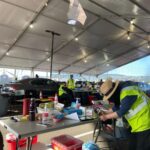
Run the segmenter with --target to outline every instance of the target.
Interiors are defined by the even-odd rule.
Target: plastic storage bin
[[[82,146],[83,142],[80,140],[69,135],[61,135],[56,137],[55,137],[51,139],[51,144],[53,149],[56,150],[82,150]]]
[[[8,145],[8,150],[16,150],[16,139],[15,135],[11,134],[13,133],[8,133],[6,136],[6,141]],[[22,138],[24,139],[20,139],[19,142],[19,147],[23,147],[26,146],[27,140],[27,138]],[[36,144],[38,139],[38,136],[37,135],[33,138],[32,143],[32,144]]]

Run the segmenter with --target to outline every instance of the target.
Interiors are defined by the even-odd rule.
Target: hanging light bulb
[[[8,57],[9,53],[9,52],[7,52],[6,54]]]
[[[80,40],[76,37],[75,40],[76,41]]]
[[[48,5],[47,1],[45,4],[46,8]]]
[[[50,61],[50,58],[47,58],[47,61]]]
[[[32,28],[34,27],[33,23],[31,23],[29,27]]]
[[[150,48],[150,44],[148,40],[148,43],[147,48],[149,49]]]
[[[87,59],[85,57],[84,59],[84,63],[87,63]]]
[[[84,62],[87,63],[87,60],[85,58]]]
[[[130,35],[130,31],[128,31],[127,34],[127,40],[130,40],[131,39]]]
[[[130,22],[131,25],[135,24],[134,23],[134,19],[131,19]]]

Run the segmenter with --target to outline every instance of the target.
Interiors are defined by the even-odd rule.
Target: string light
[[[80,39],[76,38],[75,37],[75,41],[78,41]]]
[[[87,59],[85,57],[84,59],[84,63],[87,63]]]
[[[46,8],[48,5],[47,1],[45,4]]]
[[[149,50],[150,46],[150,42],[148,41],[147,49],[148,48]]]
[[[9,53],[9,52],[7,52],[6,54],[8,57]]]
[[[128,31],[127,34],[127,40],[130,40],[131,39],[130,35],[130,31]]]
[[[29,27],[32,28],[34,27],[33,23],[31,23]]]
[[[135,24],[134,23],[134,19],[131,19],[130,22],[131,25]]]
[[[47,58],[47,61],[50,61],[50,58]]]

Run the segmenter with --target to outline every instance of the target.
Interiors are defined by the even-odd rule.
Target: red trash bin
[[[10,133],[9,133],[7,134],[6,135],[6,141],[8,144],[8,150],[16,150],[16,138],[14,134]],[[19,147],[23,147],[26,146],[27,140],[27,138],[22,138],[21,140],[20,138],[18,145],[19,143]],[[32,144],[36,144],[38,139],[37,135],[35,136],[34,137],[32,141]]]
[[[55,137],[51,139],[51,144],[53,149],[56,150],[82,150],[82,147],[83,141],[80,140],[69,135],[61,135],[56,137]]]
[[[16,139],[15,135],[11,134],[13,133],[8,133],[6,136],[6,140],[8,144],[8,150],[16,150]],[[20,138],[18,145],[19,143],[19,147],[22,147],[26,145],[26,143],[27,139],[25,138],[21,139]]]

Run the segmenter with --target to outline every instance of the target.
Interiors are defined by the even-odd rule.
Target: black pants
[[[134,133],[133,132],[130,138],[129,145],[129,150],[150,150],[150,129],[142,132]]]
[[[0,131],[0,150],[3,150],[3,146],[4,146],[2,133]]]

